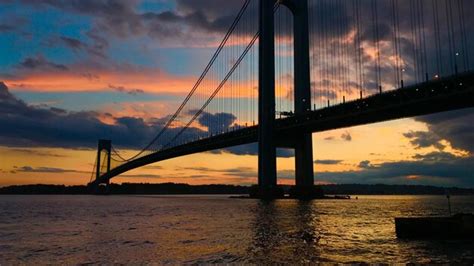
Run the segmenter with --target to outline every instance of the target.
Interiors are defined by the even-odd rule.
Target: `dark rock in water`
[[[293,186],[292,188],[291,186],[289,193],[291,198],[302,199],[319,199],[324,198],[324,193],[320,186],[305,187],[301,187]]]
[[[269,199],[279,199],[284,198],[285,192],[284,194],[284,190],[282,186],[278,186],[271,188],[263,189],[258,186],[252,186],[250,189],[249,194],[250,198]]]
[[[398,238],[411,239],[474,239],[474,214],[457,214],[450,217],[424,217],[402,218],[395,218],[396,233]]]

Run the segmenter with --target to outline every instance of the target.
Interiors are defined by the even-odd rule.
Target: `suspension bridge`
[[[154,163],[186,155],[251,143],[258,143],[258,196],[264,198],[277,197],[280,192],[277,187],[276,148],[287,148],[295,150],[295,197],[310,197],[314,190],[314,173],[312,133],[347,127],[466,108],[474,107],[474,77],[469,58],[472,47],[469,38],[472,34],[465,0],[242,0],[242,5],[210,60],[184,100],[163,124],[157,125],[155,137],[133,156],[127,157],[108,140],[99,140],[97,155],[89,186],[95,188],[108,185],[111,179],[130,170]]]

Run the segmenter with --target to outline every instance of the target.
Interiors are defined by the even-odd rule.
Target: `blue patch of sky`
[[[147,0],[145,0],[140,3],[138,7],[138,11],[143,13],[148,12],[161,12],[169,10],[173,10],[177,7],[175,1],[169,0],[151,0],[153,1]]]
[[[9,70],[23,57],[25,52],[24,48],[34,49],[34,45],[31,44],[30,35],[31,31],[26,27],[30,17],[17,3],[7,4],[3,2],[0,6],[0,23],[15,27],[15,31],[5,32],[0,35],[0,70],[4,71]],[[25,24],[18,22],[22,20]]]
[[[0,35],[0,72],[7,72],[11,70],[19,61],[22,57],[21,51],[19,51],[16,45],[17,37],[12,33],[4,33]]]
[[[25,24],[19,26],[19,30],[12,32],[0,35],[0,56],[2,59],[0,62],[0,69],[3,71],[10,70],[22,60],[27,57],[41,54],[53,62],[58,63],[67,64],[74,60],[76,54],[67,48],[54,45],[54,40],[62,36],[83,40],[83,33],[90,28],[91,18],[84,16],[73,14],[65,15],[63,11],[53,8],[24,6],[17,4],[3,5],[0,11],[0,16],[5,18],[25,20]]]
[[[63,12],[57,9],[52,8],[34,15],[31,25],[32,30],[40,41],[38,43],[46,43],[42,45],[43,50],[41,52],[49,59],[57,63],[67,64],[73,62],[76,57],[75,52],[70,49],[63,46],[60,46],[56,43],[49,43],[52,42],[57,42],[57,38],[64,36],[81,40],[83,40],[83,36],[82,34],[90,28],[90,18],[85,16],[72,15],[65,16]]]
[[[200,75],[208,63],[212,55],[215,51],[215,48],[188,48],[158,48],[153,52],[159,54],[161,59],[159,63],[159,67],[164,69],[168,72],[175,75],[182,76],[186,76],[191,75],[195,76]]]
[[[112,59],[119,63],[131,63],[142,66],[152,68],[159,68],[170,74],[178,76],[200,75],[209,61],[216,48],[194,48],[184,47],[168,48],[160,47],[160,40],[150,38],[146,37],[136,37],[132,39],[124,39],[110,43],[109,53]]]
[[[92,28],[92,18],[88,16],[77,15],[75,16],[70,16],[66,19],[64,21],[61,27],[58,31],[59,35],[71,38],[77,39],[83,42],[87,42],[88,38],[84,35]]]
[[[147,37],[135,37],[130,39],[120,39],[110,43],[109,52],[110,57],[117,63],[125,63],[130,64],[130,63],[141,66],[150,67],[156,67],[156,62],[160,58],[147,52],[147,45],[151,40]]]
[[[71,111],[85,111],[96,110],[105,105],[117,103],[136,102],[152,102],[156,101],[179,102],[183,99],[181,96],[166,94],[151,94],[149,93],[145,94],[131,95],[124,93],[109,91],[111,92],[42,92],[20,91],[12,92],[15,96],[32,105],[38,105],[45,104],[51,107],[60,108]]]

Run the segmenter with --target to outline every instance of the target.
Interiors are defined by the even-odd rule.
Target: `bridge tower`
[[[258,144],[259,148],[258,169],[259,196],[265,198],[277,197],[279,193],[277,186],[276,153],[277,144],[275,140],[274,130],[275,120],[275,43],[274,20],[274,8],[275,0],[260,0],[260,19],[259,28],[260,32],[259,49],[259,123]],[[285,6],[293,13],[294,36],[294,97],[295,113],[300,114],[311,110],[310,63],[308,21],[308,0],[280,0],[280,4]],[[314,189],[312,146],[312,133],[300,132],[294,132],[292,141],[295,152],[295,167],[296,185],[292,196],[300,198],[310,197]]]
[[[101,161],[101,155],[102,151],[105,151],[107,155],[106,158],[106,171],[109,172],[111,167],[110,160],[111,162],[111,140],[108,140],[100,139],[98,143],[97,157],[96,172],[96,177],[94,191],[96,193],[100,193],[107,192],[103,190],[107,190],[109,183],[110,180],[105,181],[107,182],[98,183],[98,179],[99,181],[101,176],[101,172],[102,164],[105,163]]]
[[[274,0],[260,0],[259,9],[259,30],[260,34],[259,45],[259,81],[258,118],[259,122],[258,141],[258,181],[259,189],[258,196],[264,198],[269,198],[278,197],[276,162],[276,146],[274,130],[275,120],[275,58],[274,25],[274,13],[273,9],[275,2]]]

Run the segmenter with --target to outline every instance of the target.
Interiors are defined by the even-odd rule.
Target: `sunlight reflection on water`
[[[172,263],[226,263],[230,262],[265,263],[277,262],[286,263],[321,262],[373,262],[474,263],[474,241],[404,241],[396,239],[393,218],[397,216],[447,215],[447,205],[443,196],[359,196],[359,200],[326,200],[307,202],[284,200],[269,202],[250,200],[229,199],[225,196],[107,196],[0,196],[0,263],[100,263],[112,262],[127,263],[149,262]],[[474,196],[452,197],[452,205],[456,212],[474,212]]]

